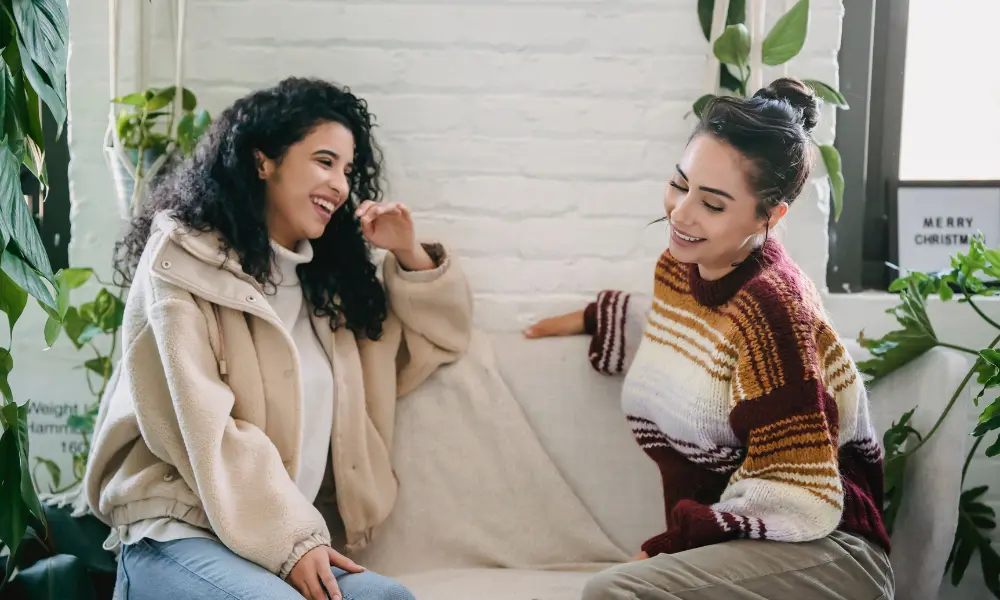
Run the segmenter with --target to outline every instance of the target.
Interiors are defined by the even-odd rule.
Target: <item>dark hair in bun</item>
[[[801,192],[811,173],[810,149],[812,141],[809,134],[818,122],[819,113],[814,92],[799,79],[781,77],[749,98],[717,97],[710,101],[704,109],[694,135],[708,134],[732,146],[747,158],[750,164],[749,182],[760,202],[758,212],[761,217],[766,217],[772,208],[783,202],[792,203]]]

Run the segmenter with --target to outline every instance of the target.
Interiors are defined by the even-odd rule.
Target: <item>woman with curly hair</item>
[[[113,528],[107,547],[121,546],[117,589],[120,600],[338,598],[409,599],[413,596],[399,583],[366,571],[341,553],[363,547],[392,508],[398,490],[390,459],[395,402],[441,365],[456,360],[469,345],[472,301],[459,265],[439,245],[417,243],[410,211],[403,204],[381,203],[381,156],[372,136],[373,119],[365,102],[346,89],[319,80],[292,78],[238,100],[219,117],[190,160],[157,189],[116,250],[116,271],[130,286],[122,332],[123,360],[101,404],[85,480],[88,503],[96,515]],[[387,251],[380,280],[370,254],[370,245]]]

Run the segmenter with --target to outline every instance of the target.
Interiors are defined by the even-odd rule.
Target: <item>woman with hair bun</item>
[[[113,529],[107,547],[121,546],[117,585],[119,600],[237,599],[412,600],[404,586],[363,569],[341,553],[364,546],[393,507],[398,485],[390,462],[395,402],[443,364],[457,360],[470,344],[471,298],[459,264],[440,245],[418,243],[407,206],[382,202],[382,165],[367,104],[345,88],[315,79],[291,78],[237,100],[215,122],[190,161],[158,189],[117,247],[117,273],[131,285],[122,330],[122,362],[102,402],[85,477],[88,506]],[[370,254],[371,246],[387,250],[380,281]]]
[[[747,99],[724,97],[710,101],[667,186],[664,205],[671,241],[656,265],[653,298],[605,290],[584,310],[538,322],[525,332],[528,337],[591,334],[589,359],[596,370],[609,375],[625,373],[621,404],[637,442],[661,470],[667,530],[651,533],[632,561],[596,575],[585,588],[584,599],[686,600],[807,598],[873,600],[893,597],[894,580],[887,556],[890,546],[883,520],[883,455],[860,373],[827,318],[817,290],[771,234],[810,178],[810,133],[819,118],[814,95],[801,81],[784,77]]]

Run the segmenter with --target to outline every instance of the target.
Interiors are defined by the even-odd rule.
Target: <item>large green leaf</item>
[[[7,349],[0,347],[0,392],[7,402],[13,403],[13,394],[9,384],[8,378],[13,369],[13,358]]]
[[[4,11],[0,12],[0,17],[8,17],[6,18],[0,18],[0,49],[4,49],[13,42],[16,42],[15,37],[16,31],[12,20],[12,16],[9,12],[9,7],[4,6]],[[2,4],[9,4],[7,1]]]
[[[953,586],[958,586],[963,578],[974,555],[978,552],[983,574],[988,588],[1000,598],[1000,556],[992,546],[991,533],[996,526],[994,510],[979,500],[988,492],[988,486],[981,486],[964,491],[960,498],[958,522],[951,551],[946,564],[946,572],[950,571],[950,579]]]
[[[211,118],[208,112],[204,109],[194,112],[188,112],[183,115],[178,123],[177,136],[182,152],[186,155],[190,154],[194,149],[198,141],[211,124]]]
[[[712,94],[705,94],[698,99],[693,105],[693,111],[696,117],[700,119],[704,110],[707,105],[715,96]]]
[[[0,439],[0,507],[0,538],[11,550],[11,555],[15,552],[23,537],[28,521],[27,516],[29,511],[20,495],[20,475],[19,452],[16,427],[5,429]],[[6,414],[8,407],[12,407],[16,414],[16,405],[10,404],[1,408]]]
[[[0,260],[0,267],[17,284],[33,297],[47,307],[55,309],[57,305],[48,286],[42,276],[25,262],[17,255],[5,249]]]
[[[62,326],[61,321],[51,315],[49,315],[46,321],[43,331],[45,341],[47,347],[51,347],[57,341],[59,334],[62,330]]]
[[[749,61],[750,39],[746,26],[742,24],[728,25],[724,32],[714,43],[713,50],[716,57],[723,63],[736,66],[742,74]]]
[[[0,440],[0,508],[0,538],[10,549],[13,556],[32,520],[44,526],[45,516],[31,482],[28,460],[28,402],[21,406],[10,403],[0,408],[0,420],[4,423],[5,429]]]
[[[42,127],[42,107],[36,92],[31,86],[25,86],[27,114],[27,135],[23,163],[35,176],[44,187],[48,186],[47,170],[44,162],[45,142]]]
[[[891,534],[895,519],[898,514],[904,496],[905,482],[904,476],[907,458],[905,451],[906,444],[911,436],[918,441],[922,440],[920,433],[909,424],[915,409],[911,409],[900,417],[899,421],[894,423],[883,435],[884,461],[883,487],[885,504],[883,518],[887,531]]]
[[[66,312],[63,319],[63,328],[71,342],[79,349],[85,344],[95,338],[104,333],[99,326],[81,313],[74,307],[70,307]]]
[[[939,343],[926,311],[926,301],[914,280],[909,280],[907,288],[900,293],[900,304],[885,311],[894,316],[902,328],[894,330],[879,338],[872,339],[861,336],[858,342],[872,354],[872,358],[859,363],[858,367],[864,373],[871,376],[874,383],[920,356]]]
[[[840,154],[834,146],[830,145],[820,145],[819,147],[828,175],[831,185],[833,211],[834,221],[839,221],[843,207],[843,198],[845,186],[845,182],[842,171],[842,164]]]
[[[102,356],[101,357],[87,360],[84,364],[84,367],[89,370],[104,378],[106,378],[110,376],[112,369],[112,362],[110,357]]]
[[[846,99],[840,92],[831,86],[818,80],[804,79],[803,82],[812,89],[817,96],[824,102],[843,109],[850,109]]]
[[[706,40],[710,40],[710,33],[714,12],[715,0],[699,0],[697,8],[701,27]],[[727,14],[726,25],[746,22],[746,0],[730,0]]]
[[[772,66],[783,64],[795,56],[801,51],[807,35],[809,16],[809,0],[799,0],[786,14],[781,17],[765,38],[762,44],[762,60],[764,64]]]
[[[49,108],[60,130],[65,122],[67,114],[66,89],[66,73],[68,53],[68,9],[66,0],[11,0],[14,17],[18,27],[18,39],[24,72],[31,85]]]
[[[16,323],[20,317],[27,303],[28,295],[26,291],[9,277],[6,272],[0,270],[0,310],[6,314],[8,319],[10,334],[13,335],[13,330]]]
[[[18,444],[20,456],[21,484],[22,498],[32,515],[38,523],[45,524],[45,514],[31,482],[30,471],[28,422],[30,401],[26,401],[23,405],[18,407]]]
[[[84,285],[90,279],[93,274],[92,269],[86,268],[66,268],[59,271],[55,276],[57,289],[57,312],[59,317],[64,316],[70,305],[71,291]]]
[[[9,149],[18,160],[22,160],[25,153],[25,140],[27,133],[27,113],[26,92],[24,88],[24,79],[19,70],[19,59],[17,55],[17,45],[15,44],[5,49],[3,56],[4,60],[8,64],[3,74],[5,99],[4,131]],[[11,58],[18,61],[15,65],[10,62]]]
[[[0,215],[0,228],[3,232],[4,237],[16,244],[21,256],[36,270],[49,280],[55,282],[47,254],[32,216],[29,211],[20,187],[20,163],[10,151],[5,143],[0,143]]]
[[[728,90],[741,97],[746,96],[745,83],[731,73],[727,65],[721,63],[720,68],[720,79],[719,84],[721,88]]]

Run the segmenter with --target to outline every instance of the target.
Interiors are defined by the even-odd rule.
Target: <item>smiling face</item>
[[[681,262],[697,264],[704,279],[718,279],[733,269],[733,263],[744,260],[753,249],[755,235],[764,234],[766,223],[757,212],[758,201],[749,184],[748,169],[751,165],[736,149],[710,135],[700,133],[690,142],[667,187],[664,201],[665,211],[671,226],[669,248],[671,255]],[[772,228],[788,209],[783,202],[771,210],[770,224]]]
[[[350,191],[349,176],[353,167],[354,139],[350,130],[340,123],[326,121],[316,126],[300,141],[290,146],[283,157],[272,159],[258,152],[259,174],[266,184],[265,198],[268,232],[273,240],[286,248],[293,249],[304,239],[316,239],[322,236],[333,214],[348,199]]]

